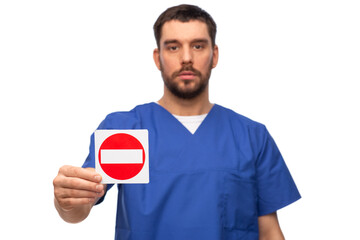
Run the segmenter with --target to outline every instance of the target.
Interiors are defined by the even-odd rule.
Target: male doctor
[[[218,47],[215,43],[216,25],[211,16],[200,8],[190,5],[180,5],[168,9],[160,15],[155,24],[154,29],[157,46],[153,53],[155,64],[160,71],[164,82],[164,94],[158,102],[140,105],[129,111],[109,114],[100,125],[98,129],[149,129],[149,144],[150,184],[119,184],[117,217],[115,239],[130,239],[139,240],[158,239],[171,240],[270,239],[277,240],[284,239],[275,211],[301,198],[297,188],[274,141],[263,125],[209,101],[209,80],[212,69],[216,67],[219,55]],[[89,214],[93,206],[103,201],[105,193],[113,186],[101,184],[101,176],[94,171],[94,139],[92,135],[89,155],[82,168],[71,166],[63,166],[54,180],[55,207],[65,221],[75,223],[84,220]]]

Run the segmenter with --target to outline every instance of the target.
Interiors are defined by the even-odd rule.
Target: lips
[[[196,74],[194,72],[190,71],[183,71],[181,72],[180,72],[178,76],[182,79],[187,80],[195,78]]]

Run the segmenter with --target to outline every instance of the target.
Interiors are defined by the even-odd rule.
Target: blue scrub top
[[[299,199],[300,195],[280,153],[274,141],[264,126],[230,110],[215,104],[196,132],[192,134],[168,111],[154,102],[138,106],[129,112],[117,112],[108,115],[97,129],[149,129],[149,158],[150,184],[128,184],[118,185],[118,204],[115,239],[128,240],[183,240],[258,239],[258,216],[269,214]],[[92,134],[89,155],[82,167],[95,167],[94,138]]]

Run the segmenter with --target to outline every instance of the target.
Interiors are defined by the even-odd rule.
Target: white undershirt
[[[188,129],[193,135],[206,117],[208,115],[206,114],[189,116],[181,116],[173,114],[172,114],[178,121],[182,123],[184,127]],[[156,103],[160,105],[159,102],[156,102]]]
[[[181,116],[175,115],[173,114],[174,117],[180,122],[193,134],[195,133],[198,128],[201,124],[204,119],[206,118],[207,114],[198,115],[190,116]]]

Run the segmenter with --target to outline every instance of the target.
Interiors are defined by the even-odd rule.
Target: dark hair
[[[153,28],[156,41],[158,48],[160,48],[160,40],[162,33],[162,28],[165,22],[173,20],[178,20],[182,22],[188,22],[191,20],[198,20],[203,22],[207,24],[208,32],[212,42],[212,46],[215,46],[216,28],[216,24],[212,18],[207,12],[197,6],[184,4],[182,5],[176,6],[169,8],[160,15],[155,23]]]

